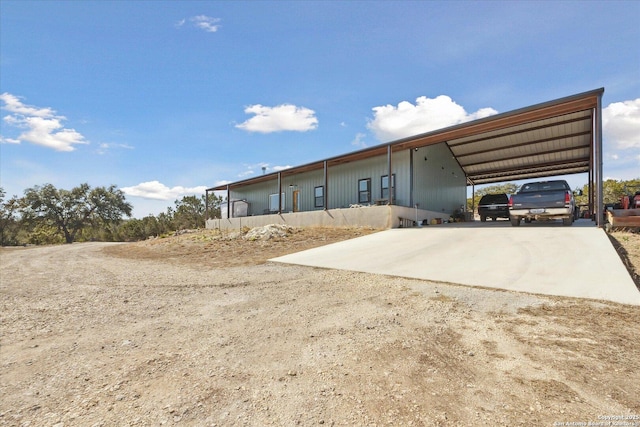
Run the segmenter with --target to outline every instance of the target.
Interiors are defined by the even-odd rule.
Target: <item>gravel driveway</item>
[[[552,426],[554,422],[596,422],[606,415],[640,415],[640,308],[611,303],[531,295],[359,273],[249,261],[251,246],[240,251],[234,267],[220,267],[213,255],[197,265],[159,250],[154,258],[145,244],[88,243],[59,246],[1,250],[0,424],[10,426],[212,425],[262,426],[277,425]],[[269,243],[243,241],[237,245],[259,245],[263,252]],[[220,256],[233,256],[231,245]],[[185,245],[167,238],[166,245]]]

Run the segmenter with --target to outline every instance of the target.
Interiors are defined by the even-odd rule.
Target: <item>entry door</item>
[[[293,193],[293,212],[297,212],[299,211],[300,199],[300,191],[298,190],[294,190]]]

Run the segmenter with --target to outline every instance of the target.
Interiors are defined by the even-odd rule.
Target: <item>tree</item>
[[[64,237],[66,243],[72,243],[75,239],[77,234],[86,227],[101,221],[104,225],[121,221],[123,215],[131,216],[132,206],[125,201],[124,193],[115,186],[92,188],[85,183],[69,191],[57,188],[50,184],[46,184],[41,187],[37,186],[25,190],[25,195],[22,199],[22,210],[24,217],[32,221],[47,223],[55,227]]]
[[[220,208],[223,201],[223,197],[214,193],[210,193],[208,197],[208,205],[207,207],[208,215],[205,215],[209,218],[221,218],[221,210]]]
[[[5,197],[6,193],[3,188],[0,187],[0,246],[11,245],[17,245],[18,241],[17,237],[19,229],[19,223],[16,214],[19,209],[19,200],[15,196],[5,202]]]
[[[192,228],[197,228],[204,227],[204,212],[205,208],[204,197],[189,196],[185,196],[180,200],[175,200],[174,224],[177,229]]]
[[[467,199],[467,208],[470,212],[472,209],[472,205],[477,207],[482,196],[489,194],[504,193],[508,195],[513,194],[517,191],[518,187],[515,183],[507,183],[503,184],[492,185],[477,189],[475,192],[473,200],[471,198]]]

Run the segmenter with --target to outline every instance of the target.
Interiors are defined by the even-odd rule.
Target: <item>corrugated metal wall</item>
[[[451,213],[465,203],[466,195],[466,180],[463,172],[445,143],[413,150],[413,181],[414,195],[411,201],[411,152],[407,150],[392,154],[392,172],[395,176],[395,205],[412,207],[412,203],[418,203],[420,208],[433,211]],[[329,189],[328,193],[329,209],[338,208],[346,208],[353,204],[358,204],[358,180],[371,178],[371,204],[382,198],[381,177],[388,175],[388,159],[386,154],[377,157],[351,163],[329,167],[328,173]],[[317,170],[282,178],[282,191],[285,195],[284,212],[293,211],[293,191],[299,191],[299,211],[309,211],[321,209],[314,206],[314,191],[315,187],[324,185],[324,170]],[[270,181],[240,188],[231,192],[231,198],[246,200],[250,203],[249,215],[260,215],[269,212],[269,195],[278,193],[278,182],[276,176]]]
[[[418,203],[420,208],[434,211],[452,213],[466,203],[466,179],[464,173],[446,144],[443,143],[421,148],[414,152],[414,203]]]
[[[284,193],[284,212],[293,211],[293,191],[299,191],[299,211],[308,211],[316,209],[323,209],[314,207],[314,187],[323,185],[323,170],[318,170],[310,172],[289,176],[282,177],[282,193]],[[247,200],[250,204],[249,215],[260,215],[268,212],[269,208],[269,194],[278,194],[278,180],[274,175],[274,179],[270,181],[249,186],[242,187],[231,191],[231,198]]]
[[[388,175],[388,159],[386,155],[336,166],[329,168],[329,208],[335,208],[348,207],[353,204],[358,204],[358,182],[362,179],[371,179],[371,203],[382,198],[381,177]],[[409,203],[409,186],[410,182],[409,169],[409,156],[408,151],[392,154],[392,173],[396,175],[396,199],[395,204],[405,205]]]

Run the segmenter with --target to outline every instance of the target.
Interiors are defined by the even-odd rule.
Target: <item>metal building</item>
[[[589,209],[598,226],[602,226],[602,133],[601,102],[604,88],[590,91],[414,136],[273,173],[207,189],[206,196],[215,191],[223,191],[230,202],[240,200],[248,205],[242,216],[233,217],[233,210],[226,209],[222,218],[207,220],[207,228],[236,228],[242,225],[256,226],[274,222],[295,225],[369,225],[390,228],[402,226],[407,218],[422,221],[470,215],[465,213],[467,186],[578,173],[588,173],[589,191]]]

